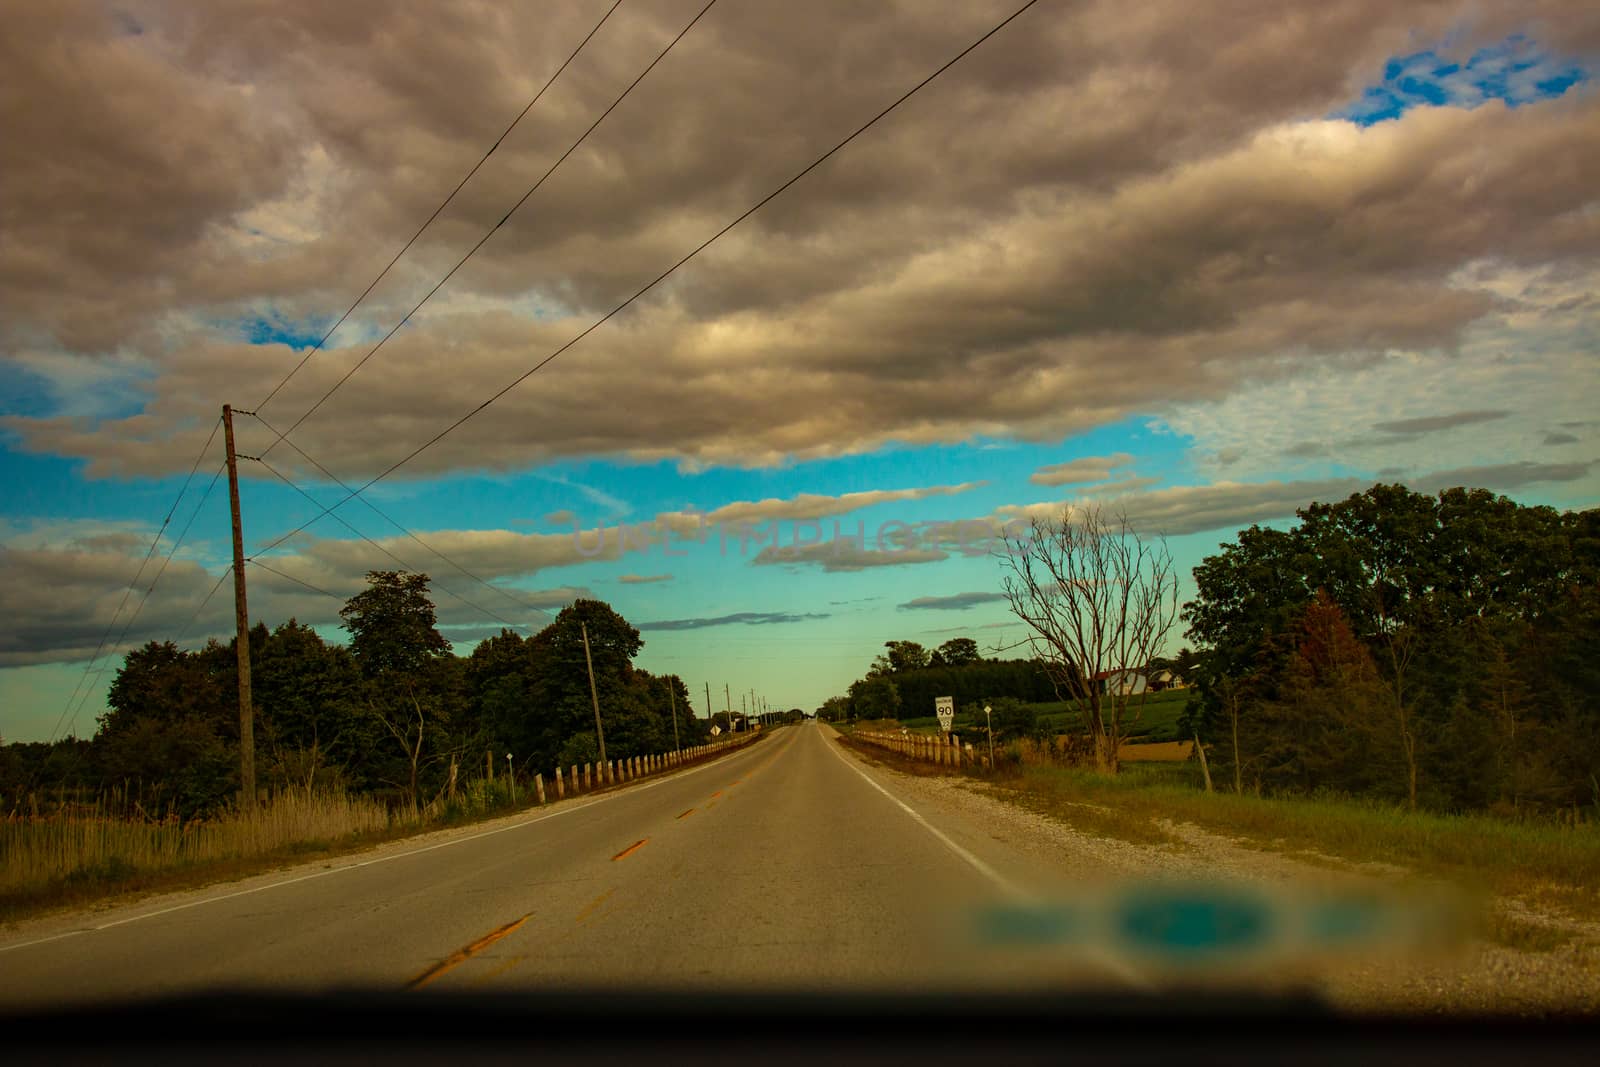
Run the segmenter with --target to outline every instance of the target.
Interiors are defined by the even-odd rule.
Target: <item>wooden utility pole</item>
[[[592,660],[585,622],[581,624],[588,676],[595,720],[599,754],[599,760],[603,765],[606,761],[605,746],[596,686],[592,664]]]
[[[705,690],[707,702],[707,706],[708,724],[713,720],[713,707],[711,701],[711,697],[709,689],[709,682],[705,683]]]
[[[237,465],[231,407],[226,404],[222,406],[232,529],[236,629],[236,652],[240,733],[240,758],[242,803],[246,809],[255,807],[256,789],[251,688],[249,630]]]
[[[729,685],[725,682],[725,697],[726,709],[727,731],[731,735],[733,732],[733,727],[731,715],[731,694]]]
[[[671,677],[668,678],[669,700],[672,711],[672,717],[674,729],[674,750],[677,751],[681,748],[675,704],[675,680]]]

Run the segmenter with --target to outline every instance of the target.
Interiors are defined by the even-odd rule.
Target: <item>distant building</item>
[[[1149,674],[1149,691],[1158,692],[1170,689],[1180,689],[1187,688],[1188,683],[1183,677],[1170,670],[1162,669]]]
[[[1131,669],[1123,668],[1098,672],[1093,679],[1102,695],[1135,695],[1147,692],[1150,688],[1149,681],[1143,672]]]

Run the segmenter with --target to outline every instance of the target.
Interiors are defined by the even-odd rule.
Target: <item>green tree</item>
[[[936,654],[940,662],[945,666],[958,668],[979,662],[981,658],[977,644],[973,639],[962,637],[949,639],[939,646]]]
[[[562,610],[553,622],[528,640],[532,664],[523,742],[527,746],[522,757],[534,766],[551,766],[569,737],[582,732],[594,733],[595,726],[582,633],[587,630],[608,760],[639,753],[626,749],[647,733],[646,724],[630,721],[649,706],[638,694],[628,692],[633,680],[632,661],[644,645],[638,630],[604,601],[581,598]]]
[[[897,719],[901,709],[901,699],[898,687],[890,678],[879,675],[873,675],[851,684],[849,692],[852,718],[866,720],[880,720]]]
[[[375,738],[363,712],[363,679],[349,649],[325,642],[312,628],[292,618],[263,639],[252,664],[252,697],[257,719],[258,742],[269,755],[267,779],[277,785],[295,784],[308,788],[342,782],[346,765],[359,764]]]
[[[910,641],[887,641],[885,645],[886,652],[881,654],[874,662],[871,672],[879,674],[898,674],[926,668],[930,665],[930,652],[920,644]]]
[[[428,594],[429,577],[425,574],[396,571],[372,571],[367,574],[368,589],[350,598],[340,612],[344,628],[351,634],[350,649],[363,672],[369,679],[389,675],[410,675],[418,673],[429,661],[451,653],[450,643],[438,632],[435,608]]]

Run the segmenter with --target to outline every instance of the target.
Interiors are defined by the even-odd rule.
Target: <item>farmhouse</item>
[[[1149,688],[1149,681],[1143,672],[1126,668],[1097,672],[1093,678],[1101,693],[1105,695],[1136,695],[1146,692]]]

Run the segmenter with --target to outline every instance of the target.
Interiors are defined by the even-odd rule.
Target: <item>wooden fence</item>
[[[957,734],[926,734],[853,730],[849,736],[868,744],[894,752],[911,759],[959,769],[963,767],[987,767],[989,762],[986,751],[976,750],[972,744],[962,745]]]
[[[677,768],[699,759],[720,754],[751,743],[762,735],[759,730],[721,740],[669,752],[587,763],[572,765],[568,768],[556,767],[549,783],[549,792],[543,771],[533,774],[530,779],[520,773],[515,777],[531,784],[538,804],[545,804],[550,799],[563,799],[570,794],[575,796]],[[493,752],[489,757],[492,765]]]

